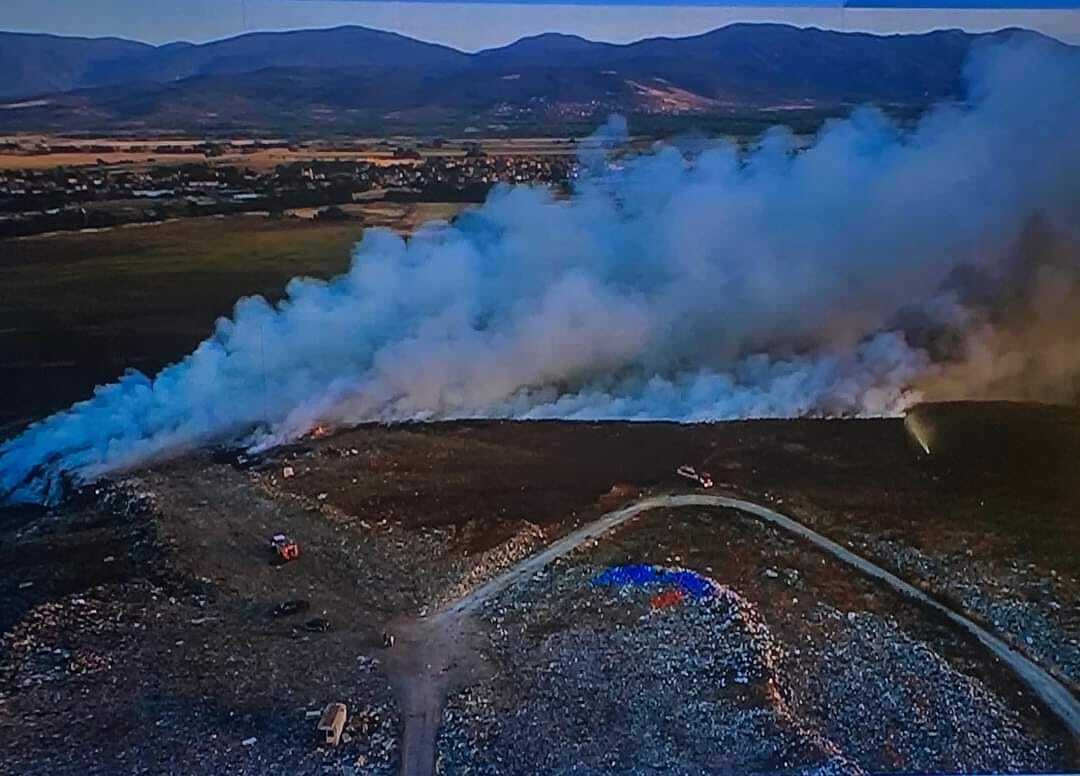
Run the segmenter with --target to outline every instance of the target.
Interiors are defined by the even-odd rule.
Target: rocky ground
[[[201,549],[215,537],[182,541],[175,522],[187,505],[180,497],[168,501],[141,478],[101,494],[100,507],[40,518],[20,532],[24,553],[6,559],[21,596],[4,599],[5,632],[0,637],[0,738],[9,772],[23,774],[323,773],[328,772],[397,773],[399,715],[387,680],[371,653],[372,637],[334,611],[333,591],[324,598],[311,592],[308,579],[320,579],[300,564],[276,568],[261,541],[227,570]],[[343,745],[333,752],[315,746],[315,718],[326,702],[341,700],[351,711]],[[80,548],[80,558],[59,553],[69,545]],[[81,577],[89,586],[65,593]]]
[[[974,558],[971,550],[963,547],[951,552],[923,552],[895,539],[866,537],[853,542],[853,546],[880,559],[884,559],[906,579],[936,591],[959,609],[973,616],[1051,672],[1057,678],[1075,685],[1080,681],[1080,610],[1075,597],[1079,581],[1033,563],[1024,563],[1014,559]]]
[[[598,567],[559,568],[491,606],[485,617],[491,625],[491,653],[501,669],[495,677],[451,698],[439,744],[439,773],[597,773],[630,770],[647,773],[765,772],[798,768],[817,773],[856,771],[831,742],[800,728],[776,690],[782,650],[754,606],[729,588],[714,597],[654,611],[649,606],[650,590],[607,591],[590,588],[590,580]]]
[[[1038,446],[1025,447],[1023,433],[996,448],[980,438],[978,461],[963,456],[965,424],[940,426],[931,457],[921,453],[899,421],[791,421],[682,426],[659,424],[472,423],[360,428],[249,460],[232,451],[205,451],[88,491],[57,510],[11,509],[0,512],[0,752],[12,773],[396,773],[403,715],[380,636],[386,623],[432,611],[584,522],[648,494],[687,488],[673,470],[682,463],[709,469],[722,491],[775,506],[979,619],[1065,680],[1076,682],[1080,631],[1080,491],[1064,470],[1080,459],[1076,424],[1053,413],[991,406],[994,429],[1018,412]],[[451,694],[438,746],[441,772],[697,772],[704,770],[883,771],[1072,770],[1079,764],[1059,725],[974,646],[949,627],[778,532],[723,510],[659,511],[620,529],[487,608],[476,629],[486,670]],[[715,578],[730,594],[706,606],[686,605],[652,613],[645,592],[594,588],[593,575],[627,561],[686,567]],[[314,713],[333,700],[350,709],[346,741],[334,751],[314,745]],[[281,530],[299,539],[301,559],[282,567],[271,565],[267,539]]]
[[[20,774],[103,773],[183,774],[196,772],[265,773],[323,773],[327,764],[363,766],[362,773],[394,773],[398,719],[384,681],[373,664],[359,662],[342,697],[380,699],[354,710],[341,751],[329,753],[313,747],[312,729],[322,701],[319,690],[293,692],[293,704],[264,706],[256,701],[257,693],[224,701],[222,684],[230,678],[202,674],[222,669],[198,653],[224,649],[216,630],[222,627],[221,619],[197,599],[180,600],[158,587],[134,584],[110,589],[94,588],[87,593],[37,607],[3,637],[4,663],[0,668],[5,742],[9,748],[5,766]],[[234,640],[230,669],[258,676],[257,665]],[[301,635],[282,651],[307,651],[316,645]],[[187,642],[200,631],[208,635],[201,644]],[[312,666],[315,684],[319,684],[318,666]],[[176,638],[166,647],[164,632]],[[272,669],[262,680],[273,682]]]
[[[743,562],[724,562],[734,543],[740,555],[763,556],[766,561],[792,555],[785,537],[730,513],[720,517],[702,512],[688,519],[672,512],[657,525],[622,528],[614,549],[600,545],[560,563],[491,603],[483,613],[491,634],[487,657],[498,669],[491,678],[450,697],[439,746],[438,767],[440,773],[712,773],[717,771],[818,773],[903,772],[1035,772],[1059,769],[1070,758],[1067,743],[1013,694],[1018,691],[956,657],[957,638],[912,625],[914,612],[889,613],[906,605],[877,590],[836,590],[834,561],[801,554],[803,569],[768,566],[751,576]],[[615,590],[595,586],[606,560],[686,561],[674,551],[689,535],[715,566],[720,594],[703,600],[688,598],[659,610],[650,605],[663,586]]]

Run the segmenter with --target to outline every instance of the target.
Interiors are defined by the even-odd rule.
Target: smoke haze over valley
[[[943,102],[906,130],[873,107],[826,124],[810,147],[800,150],[790,130],[775,127],[749,152],[727,145],[697,153],[675,142],[634,157],[619,154],[627,123],[615,116],[585,145],[581,175],[569,199],[537,186],[497,187],[484,205],[450,223],[430,223],[408,241],[388,231],[369,230],[356,248],[350,272],[329,282],[295,278],[280,305],[247,297],[191,355],[153,377],[134,372],[0,446],[0,496],[15,501],[55,501],[68,481],[83,482],[213,442],[237,441],[257,449],[298,438],[318,425],[487,417],[704,421],[751,417],[895,415],[920,398],[1013,397],[1073,402],[1079,377],[1080,147],[1072,134],[1080,118],[1080,58],[1068,48],[1037,41],[1014,41],[983,47],[967,62],[967,102]]]

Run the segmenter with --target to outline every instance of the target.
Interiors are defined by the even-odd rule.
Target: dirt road
[[[880,581],[902,595],[942,615],[978,640],[992,655],[1001,661],[1063,722],[1075,740],[1080,741],[1080,705],[1070,691],[1039,666],[966,617],[941,604],[898,577],[788,517],[756,503],[729,497],[694,494],[690,495],[665,495],[648,498],[607,514],[569,534],[538,553],[527,558],[426,619],[402,627],[409,640],[401,645],[393,665],[413,669],[395,671],[394,679],[404,700],[405,722],[402,750],[402,776],[427,776],[434,772],[435,743],[441,718],[441,708],[447,689],[462,677],[454,677],[456,665],[469,663],[467,640],[459,636],[465,631],[464,621],[490,599],[591,540],[596,539],[645,512],[658,508],[715,507],[736,509],[796,535],[863,574]]]
[[[404,726],[401,750],[401,774],[430,774],[433,770],[435,745],[446,694],[450,689],[481,679],[487,667],[479,660],[478,628],[471,618],[454,615],[445,610],[430,617],[416,620],[401,620],[388,625],[387,630],[395,635],[395,647],[384,652],[382,659],[399,698]]]

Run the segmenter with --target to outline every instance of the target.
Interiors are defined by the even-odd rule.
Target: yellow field
[[[39,170],[60,167],[82,167],[96,165],[99,160],[110,166],[138,168],[149,165],[172,165],[207,162],[215,166],[244,166],[256,169],[268,169],[281,164],[308,161],[352,161],[383,165],[397,164],[414,165],[423,161],[395,158],[392,148],[372,147],[384,139],[368,138],[352,138],[347,146],[332,148],[320,143],[310,143],[294,150],[281,148],[245,151],[243,147],[253,145],[256,141],[249,139],[221,140],[231,146],[231,150],[219,156],[206,157],[201,148],[202,140],[197,138],[127,139],[87,138],[71,139],[41,135],[0,136],[0,144],[17,143],[23,150],[0,152],[0,170]],[[486,154],[497,156],[520,155],[568,155],[576,152],[576,143],[558,138],[471,138],[449,140],[440,148],[417,148],[423,158],[460,157],[466,153],[466,146],[478,143]],[[42,146],[60,146],[86,148],[86,152],[38,153],[34,149]],[[154,149],[163,145],[179,147],[181,151],[173,153],[156,153]],[[412,138],[393,138],[391,142],[412,147],[417,141]],[[92,147],[108,147],[109,151],[91,151]]]

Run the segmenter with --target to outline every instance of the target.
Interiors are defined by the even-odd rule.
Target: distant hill
[[[11,76],[0,85],[0,97],[18,97],[107,85],[144,82],[170,82],[197,76],[247,73],[274,67],[346,69],[408,65],[429,68],[444,68],[467,61],[469,55],[451,48],[416,40],[384,31],[352,26],[331,29],[249,34],[204,44],[176,43],[158,47],[116,39],[85,39],[0,32],[0,63]]]
[[[94,39],[0,32],[0,71],[5,75],[0,81],[0,98],[10,98],[50,92],[64,91],[95,83],[91,74],[100,66],[111,61],[151,54],[159,49],[145,44],[114,38]]]
[[[977,35],[954,30],[887,36],[806,29],[776,24],[736,24],[694,37],[649,39],[625,45],[592,42],[576,36],[545,34],[474,54],[362,27],[252,34],[201,45],[182,44],[154,47],[130,42],[0,34],[0,63],[17,56],[20,63],[3,87],[0,129],[71,129],[128,128],[221,130],[314,128],[388,130],[464,123],[501,127],[586,121],[611,111],[654,116],[711,116],[761,112],[838,111],[855,103],[873,102],[889,106],[920,106],[937,99],[961,96],[963,64],[972,47],[1019,36],[1065,45],[1031,32],[1016,29]]]
[[[468,59],[468,55],[448,47],[419,41],[393,33],[353,26],[324,30],[310,30],[276,33],[255,33],[201,45],[183,45],[157,49],[104,63],[89,73],[84,86],[144,81],[169,82],[200,76],[244,74],[271,68],[314,68],[332,70],[353,70],[365,68],[387,69],[404,66],[441,70],[463,65]]]

